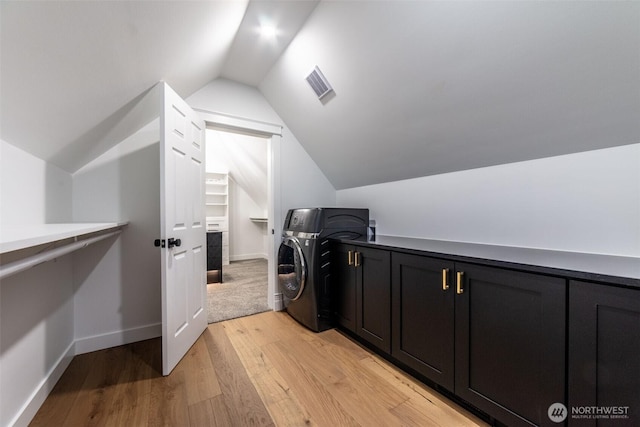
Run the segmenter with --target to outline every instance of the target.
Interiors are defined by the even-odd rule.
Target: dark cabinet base
[[[461,263],[456,263],[456,273],[463,272],[462,293],[456,295],[455,314],[456,321],[455,356],[455,394],[511,426],[544,425],[553,425],[546,412],[552,403],[565,403],[565,313],[566,281],[558,278]]]
[[[594,278],[598,283],[590,283],[559,271],[533,271],[510,265],[495,265],[489,260],[463,259],[438,253],[431,255],[416,251],[355,244],[344,249],[340,257],[350,260],[343,267],[334,265],[337,325],[365,346],[494,425],[524,426],[585,425],[640,426],[640,289],[632,287],[633,282],[609,281],[606,276]],[[564,414],[566,421],[553,418],[555,403]]]
[[[429,258],[415,255],[393,253],[392,261],[392,356],[413,369],[451,391],[454,391],[454,289],[451,285],[454,269],[454,262]]]
[[[365,339],[389,354],[391,350],[390,343],[391,328],[390,323],[391,306],[390,271],[390,252],[382,250],[367,248],[358,248],[358,259],[361,264],[356,269],[356,332]]]
[[[570,417],[569,422],[575,421],[584,426],[609,425],[614,426],[640,426],[640,290],[608,287],[592,283],[573,281],[570,284],[569,337],[569,411],[573,408],[583,414],[591,408],[601,408],[600,411],[615,411],[616,418],[598,419],[589,416],[574,420]]]
[[[222,232],[207,232],[207,271],[218,271],[217,277],[219,282],[222,283]],[[207,283],[213,283],[209,281],[211,275],[207,273]]]

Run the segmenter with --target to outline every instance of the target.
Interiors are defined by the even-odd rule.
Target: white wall
[[[67,255],[4,279],[0,282],[0,425],[26,425],[57,380],[68,363],[73,352],[73,280],[71,255]],[[13,225],[28,224],[42,224],[48,222],[69,222],[71,218],[71,175],[5,142],[0,140],[0,207],[1,217],[0,228],[6,229]]]
[[[265,211],[266,207],[258,206],[246,191],[232,179],[230,179],[229,196],[229,250],[230,260],[234,261],[261,258],[267,258],[267,228],[266,223],[257,223],[250,220],[250,216],[261,216],[257,213]]]
[[[5,141],[0,140],[0,160],[1,164],[0,173],[0,225],[19,224],[37,224],[63,222],[68,222],[71,218],[71,175],[57,167],[21,150]]]
[[[77,222],[102,222],[125,221],[130,222],[117,241],[100,242],[74,254],[75,308],[75,327],[76,349],[80,353],[122,344],[161,335],[160,251],[153,246],[154,239],[160,237],[159,123],[157,119],[78,171],[73,175],[73,220]]]
[[[283,134],[280,142],[279,161],[281,168],[281,176],[280,181],[281,197],[279,209],[283,219],[288,209],[300,207],[327,206],[335,206],[335,189],[288,128],[259,91],[255,88],[224,79],[216,79],[187,99],[187,101],[192,107],[243,118],[275,124],[283,125]],[[280,229],[283,224],[276,224]]]
[[[631,145],[420,178],[337,191],[338,206],[369,206],[371,219],[377,220],[377,234],[404,236],[604,254],[640,257],[640,144]]]

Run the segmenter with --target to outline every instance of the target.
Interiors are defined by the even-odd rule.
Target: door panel
[[[189,182],[198,182],[193,187],[189,187],[192,194],[190,195],[191,203],[190,207],[191,217],[191,227],[195,229],[203,228],[203,218],[205,218],[204,181],[199,179],[204,173],[204,169],[202,161],[192,158],[191,165],[189,172],[190,173]]]
[[[455,347],[455,393],[473,405],[511,426],[552,424],[546,412],[552,403],[565,403],[565,315],[566,283],[564,279],[460,263],[456,263],[456,272],[463,272],[462,292],[455,297],[455,322],[456,326]]]
[[[204,123],[190,107],[167,85],[163,83],[163,106],[161,118],[161,139],[160,143],[161,163],[161,216],[162,238],[167,243],[162,252],[162,307],[163,329],[163,374],[168,375],[206,327],[206,294],[204,193],[202,188],[204,180],[204,143]],[[169,239],[179,240],[179,244],[172,245]]]
[[[361,264],[356,266],[357,300],[356,308],[357,312],[357,332],[360,336],[390,354],[391,323],[391,277],[390,252],[383,250],[361,247],[357,247],[356,251]]]
[[[617,426],[638,425],[640,415],[640,290],[620,288],[581,281],[570,281],[569,326],[569,407],[618,407],[621,417],[616,419],[580,419],[580,424],[586,426],[606,425]]]
[[[396,358],[430,379],[452,391],[454,382],[454,301],[455,287],[451,284],[454,273],[454,262],[415,255],[392,253],[392,294],[393,308],[392,355]]]

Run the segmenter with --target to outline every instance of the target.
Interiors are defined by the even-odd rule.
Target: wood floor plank
[[[297,339],[310,340],[315,340],[318,334],[303,326],[294,319],[287,313],[284,310],[279,312],[272,312],[276,315],[270,317],[274,320],[270,323],[277,329],[287,333],[291,337],[297,336]]]
[[[354,398],[358,399],[361,394],[367,395],[367,405],[371,402],[375,403],[375,408],[383,408],[390,409],[407,400],[408,396],[389,386],[388,382],[374,372],[362,369],[361,360],[354,356],[351,348],[335,344],[325,340],[325,336],[334,335],[329,333],[317,337],[317,339],[308,343],[314,345],[323,356],[322,359],[323,363],[334,366],[339,366],[344,375],[335,390],[341,401],[346,401]],[[369,353],[368,358],[376,357]],[[344,390],[345,394],[341,395]]]
[[[188,406],[189,421],[189,425],[196,425],[205,427],[208,426],[215,426],[215,416],[210,400],[205,400],[194,403]]]
[[[210,325],[172,373],[166,377],[161,376],[161,340],[156,339],[100,351],[75,357],[33,420],[32,426],[193,426],[364,426],[486,426],[481,420],[336,330],[314,333],[302,326],[285,313],[268,312],[257,315]]]
[[[63,425],[73,426],[84,425],[82,426],[105,425],[108,419],[113,416],[113,409],[110,404],[113,399],[113,387],[117,382],[124,363],[127,359],[127,354],[123,347],[117,347],[104,350],[104,357],[96,359],[87,376],[80,392],[74,404],[73,411],[70,411]]]
[[[254,386],[258,392],[276,425],[281,426],[308,426],[314,424],[309,414],[299,401],[286,382],[273,366],[257,342],[270,343],[279,341],[277,339],[259,340],[264,336],[262,328],[251,327],[253,322],[245,318],[229,321],[229,327],[225,329]]]
[[[335,329],[330,329],[319,334],[324,342],[330,343],[341,349],[350,353],[355,359],[363,359],[370,356],[371,352],[363,347],[341,332]]]
[[[214,426],[226,427],[234,425],[231,418],[229,410],[229,405],[235,404],[223,394],[211,399],[210,402],[213,410],[214,422]],[[193,426],[195,427],[199,424],[195,424]]]
[[[258,343],[264,335],[261,330],[250,329],[245,324],[243,318],[231,320],[225,323],[225,331],[250,378],[259,373],[263,372],[268,369],[267,363],[262,348]],[[274,342],[278,340],[270,340],[267,342]]]
[[[326,351],[318,351],[317,347],[311,344],[310,341],[300,340],[289,340],[287,341],[280,341],[270,345],[276,345],[280,347],[283,353],[288,353],[290,358],[295,360],[305,369],[313,373],[316,378],[323,384],[333,384],[343,379],[349,374],[345,369],[345,365],[340,363],[334,363],[336,359]]]
[[[189,415],[186,395],[185,378],[184,371],[174,371],[170,375],[153,379],[150,384],[151,390],[147,425],[151,427],[168,426],[189,426]]]
[[[404,394],[409,398],[405,405],[399,405],[405,411],[416,411],[424,415],[426,419],[435,420],[443,425],[453,424],[461,426],[486,426],[487,424],[466,410],[427,386],[421,383],[387,362],[378,357],[369,357],[359,362],[366,369],[375,373],[382,378],[392,387]],[[391,410],[403,419],[405,415],[400,415],[400,408]]]
[[[275,368],[271,368],[263,374],[255,375],[252,379],[254,385],[261,396],[276,426],[292,426],[290,427],[316,425],[311,416],[295,394],[288,385]]]
[[[268,426],[274,424],[261,399],[250,380],[232,344],[226,334],[222,324],[211,324],[205,331],[203,335],[211,360],[214,364],[220,387],[226,401],[232,402],[227,407],[233,425],[245,425]]]
[[[214,368],[205,343],[203,339],[198,339],[175,368],[184,372],[187,395],[187,404],[190,405],[216,397],[222,393]]]
[[[341,406],[339,402],[322,383],[315,377],[314,373],[310,371],[295,358],[277,342],[263,346],[266,355],[290,387],[290,392],[293,392],[309,413],[312,419],[320,425],[333,426],[357,426],[358,424],[352,416]]]
[[[151,385],[154,378],[160,378],[160,374],[156,370],[153,365],[156,353],[161,351],[160,339],[132,343],[129,347],[131,358],[131,362],[125,365],[118,380],[118,389],[114,395],[119,402],[119,411],[107,423],[108,425],[123,426],[137,426],[146,425],[150,406]]]
[[[208,427],[228,427],[233,425],[225,401],[224,396],[221,394],[219,395],[207,400],[201,401],[189,406],[189,426]]]
[[[36,427],[47,427],[53,425],[63,425],[72,407],[80,392],[88,374],[94,363],[96,357],[96,353],[89,353],[74,357],[64,373],[33,419],[30,425]]]

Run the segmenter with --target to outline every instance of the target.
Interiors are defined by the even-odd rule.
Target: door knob
[[[181,240],[179,239],[169,238],[167,244],[168,242],[168,248],[170,248],[175,247],[173,246],[180,247],[181,245]]]

